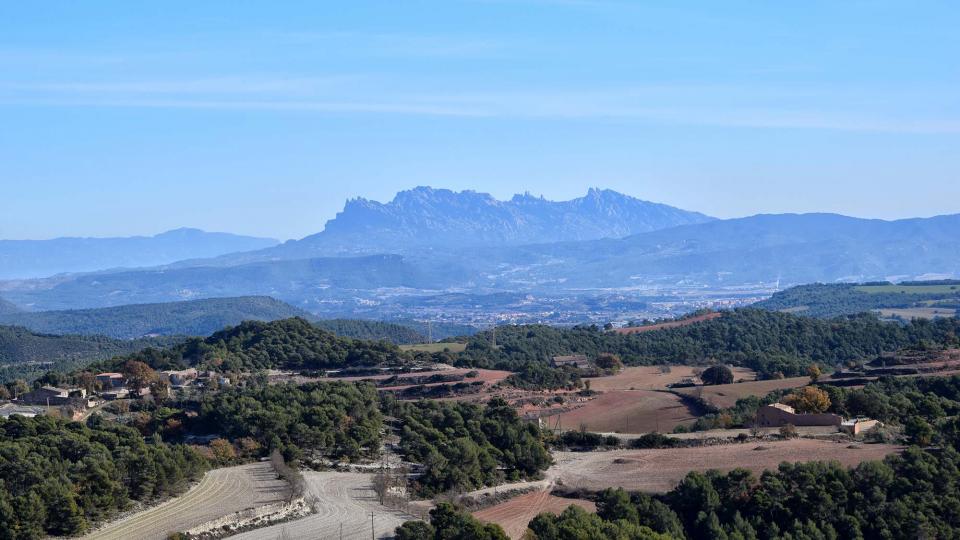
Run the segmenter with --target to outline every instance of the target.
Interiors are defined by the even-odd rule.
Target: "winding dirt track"
[[[200,482],[183,495],[157,506],[112,523],[84,537],[89,540],[164,540],[171,533],[185,530],[211,520],[242,510],[283,500],[288,490],[285,481],[279,480],[270,463],[255,463],[234,467],[218,469],[207,472]]]
[[[339,539],[342,524],[343,540],[367,540],[371,538],[371,513],[373,513],[373,528],[377,538],[392,538],[395,528],[404,522],[414,518],[403,513],[380,505],[372,488],[373,474],[333,472],[304,472],[308,493],[317,498],[319,512],[297,520],[251,531],[231,537],[232,540],[254,540],[273,539],[294,540]]]

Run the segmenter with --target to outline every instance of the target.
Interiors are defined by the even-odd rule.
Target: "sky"
[[[724,218],[764,213],[821,211],[888,219],[960,212],[960,11],[955,1],[649,2],[618,0],[484,0],[305,2],[104,2],[0,2],[0,239],[151,234],[183,226],[287,239],[319,232],[350,197],[389,201],[397,191],[421,185],[488,192],[501,199],[522,191],[566,201],[595,186]]]

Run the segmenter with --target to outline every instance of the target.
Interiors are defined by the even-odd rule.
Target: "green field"
[[[854,289],[858,291],[872,294],[885,293],[927,294],[938,294],[942,293],[946,294],[953,293],[960,291],[960,285],[898,285],[892,284],[890,285],[876,285],[856,286]]]
[[[464,351],[467,344],[461,343],[426,343],[424,344],[402,345],[399,347],[403,350],[412,351],[417,351],[430,353],[443,352],[444,350],[448,350],[453,353],[458,353]]]

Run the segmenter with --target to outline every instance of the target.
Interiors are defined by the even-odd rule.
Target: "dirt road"
[[[230,538],[237,540],[261,540],[265,539],[306,540],[326,539],[339,540],[341,528],[343,540],[369,540],[372,528],[376,538],[391,538],[397,526],[412,518],[400,512],[380,505],[372,488],[373,475],[364,473],[322,472],[304,472],[309,494],[316,497],[319,512],[297,520],[247,532]]]

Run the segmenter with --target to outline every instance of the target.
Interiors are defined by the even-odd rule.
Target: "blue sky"
[[[469,0],[354,2],[4,2],[0,12],[0,238],[150,234],[182,225],[291,239],[319,231],[350,196],[388,201],[396,191],[418,185],[487,191],[501,198],[525,191],[555,199],[573,198],[595,185],[725,218],[765,212],[829,211],[867,217],[894,218],[960,212],[960,8],[956,2],[637,2],[613,0]]]

